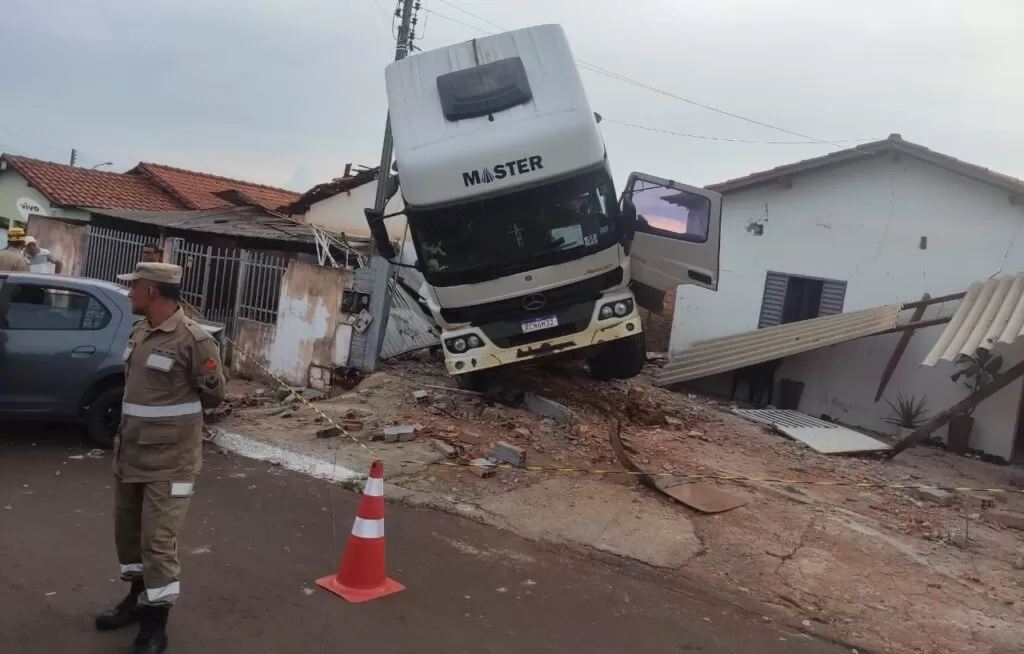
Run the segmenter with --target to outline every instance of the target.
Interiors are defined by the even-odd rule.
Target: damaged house
[[[1024,285],[1012,277],[1024,269],[1024,239],[1017,238],[1024,221],[1024,182],[908,142],[895,133],[890,138],[709,186],[724,194],[720,283],[717,293],[687,285],[677,289],[668,366],[662,372],[661,385],[687,384],[728,397],[750,385],[764,384],[773,390],[771,404],[870,430],[894,433],[892,403],[898,395],[924,402],[930,416],[945,411],[970,395],[962,381],[951,381],[957,354],[973,354],[979,346],[989,347],[1004,359],[1004,372],[1024,358],[1024,344],[1017,339],[1020,325],[1012,322]],[[977,406],[969,446],[1006,461],[1024,459],[1021,380],[1016,378]],[[912,331],[900,326],[910,322],[920,327]]]

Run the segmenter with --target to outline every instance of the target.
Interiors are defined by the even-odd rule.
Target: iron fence
[[[85,253],[82,276],[118,283],[117,275],[132,272],[141,258],[142,245],[153,242],[152,238],[145,235],[117,230],[112,228],[88,225],[86,231]]]
[[[270,255],[260,252],[247,252],[244,261],[244,283],[238,307],[238,317],[270,324],[277,323],[282,281],[289,261],[284,257]]]

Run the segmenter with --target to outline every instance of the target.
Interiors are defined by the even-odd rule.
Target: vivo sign
[[[21,197],[16,200],[16,208],[23,222],[27,222],[30,215],[36,215],[47,216],[45,209],[39,203],[32,199],[27,197]]]

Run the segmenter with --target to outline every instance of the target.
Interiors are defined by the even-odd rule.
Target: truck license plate
[[[538,318],[521,322],[521,328],[523,333],[530,333],[558,326],[557,316],[549,316],[551,317]]]

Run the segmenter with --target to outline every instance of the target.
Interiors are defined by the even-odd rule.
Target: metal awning
[[[934,366],[941,360],[952,361],[960,354],[972,355],[979,348],[992,349],[996,343],[1011,343],[1024,334],[1024,272],[977,282],[971,286],[942,334],[923,362],[923,365]]]
[[[674,357],[662,370],[656,385],[664,386],[718,374],[876,334],[894,328],[903,304],[894,304],[771,327],[696,343]]]

